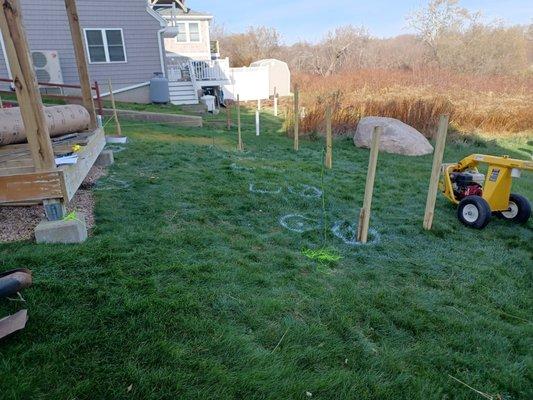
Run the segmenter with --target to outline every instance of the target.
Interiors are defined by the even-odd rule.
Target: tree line
[[[246,66],[254,61],[265,58],[277,58],[287,61],[292,70],[326,76],[339,72],[367,68],[401,69],[438,68],[476,74],[533,74],[533,24],[508,26],[501,21],[483,22],[480,12],[471,12],[460,6],[459,0],[429,0],[428,5],[406,17],[406,24],[414,33],[384,39],[372,37],[364,26],[341,26],[329,32],[317,43],[299,42],[289,45],[283,44],[281,35],[276,29],[269,27],[249,27],[244,33],[229,33],[221,26],[213,27],[212,37],[220,41],[222,56],[230,57],[233,66]]]

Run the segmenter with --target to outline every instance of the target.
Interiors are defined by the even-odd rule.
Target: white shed
[[[290,95],[291,89],[291,76],[290,71],[288,66],[285,62],[275,59],[264,59],[252,63],[249,67],[256,67],[265,66],[269,68],[269,92],[270,96],[274,96],[274,88],[275,88],[279,96],[286,96]]]

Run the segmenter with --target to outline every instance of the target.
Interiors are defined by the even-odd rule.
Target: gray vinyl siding
[[[159,22],[146,11],[147,0],[130,0],[126,1],[112,0],[78,0],[77,4],[82,28],[122,28],[127,59],[127,63],[89,64],[89,70],[92,81],[97,81],[105,87],[108,78],[112,79],[114,88],[119,88],[138,84],[149,81],[154,72],[161,71],[159,48],[157,33],[161,28]],[[23,19],[27,34],[30,50],[58,50],[64,81],[68,84],[75,84],[79,82],[68,22],[64,5],[64,0],[22,0]],[[6,64],[0,51],[0,77],[7,77]]]

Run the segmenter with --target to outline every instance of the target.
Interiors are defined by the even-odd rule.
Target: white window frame
[[[179,27],[178,29],[178,33],[176,36],[176,42],[180,44],[189,43],[201,43],[202,41],[202,36],[201,21],[177,21],[175,26],[178,26],[178,24],[184,24],[185,26],[185,34],[186,40],[184,41],[179,41],[178,39],[179,31]],[[191,41],[190,30],[190,24],[197,24],[198,26],[198,34],[199,40],[197,41]]]
[[[89,64],[123,64],[128,62],[126,47],[123,30],[122,28],[84,28],[84,33],[86,49]],[[99,61],[95,62],[91,61],[91,56],[89,50],[89,45],[87,35],[87,31],[100,31],[102,36],[103,43],[106,61]],[[124,61],[111,61],[109,54],[109,45],[108,45],[106,32],[107,30],[116,31],[120,31],[121,34],[122,44],[124,55]]]

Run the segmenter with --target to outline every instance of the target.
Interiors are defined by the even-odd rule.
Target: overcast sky
[[[373,0],[369,1],[359,0],[187,0],[187,5],[194,10],[210,12],[215,16],[216,23],[224,25],[229,32],[242,32],[249,26],[265,25],[277,28],[282,35],[285,42],[290,43],[300,40],[316,41],[327,31],[337,26],[346,24],[363,25],[369,29],[371,36],[388,37],[410,32],[406,27],[405,16],[428,2],[421,0]],[[502,19],[506,22],[525,24],[533,22],[533,0],[461,0],[460,5],[473,11],[482,11],[486,20]]]

